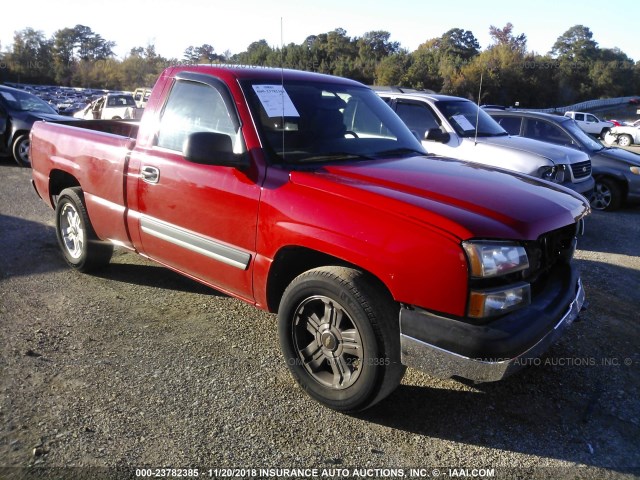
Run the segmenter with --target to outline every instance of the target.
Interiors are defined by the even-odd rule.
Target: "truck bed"
[[[137,136],[139,124],[139,120],[86,120],[82,121],[76,120],[68,120],[70,121],[50,122],[60,125],[66,125],[74,127],[92,130],[119,136],[135,139]]]
[[[82,187],[88,213],[94,221],[94,228],[99,238],[127,245],[129,240],[124,221],[125,207],[126,158],[134,144],[138,129],[138,122],[114,120],[76,121],[71,120],[60,122],[36,122],[32,130],[30,152],[33,170],[34,185],[40,196],[54,208],[56,196],[60,194],[62,179],[72,177],[76,179]]]

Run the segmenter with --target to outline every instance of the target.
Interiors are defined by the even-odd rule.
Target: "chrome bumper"
[[[570,304],[566,312],[553,328],[533,346],[513,358],[497,359],[490,361],[466,357],[430,344],[401,333],[401,360],[404,365],[415,368],[438,378],[450,378],[456,376],[479,382],[487,382],[498,381],[533,363],[541,355],[559,338],[562,333],[579,315],[585,300],[585,293],[581,281],[578,280],[576,296]]]

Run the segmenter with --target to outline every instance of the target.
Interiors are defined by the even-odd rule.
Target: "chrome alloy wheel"
[[[307,298],[298,306],[295,312],[292,334],[295,351],[298,355],[298,359],[313,379],[322,385],[338,390],[346,389],[356,382],[362,370],[364,355],[362,339],[356,325],[342,306],[333,300],[325,296],[318,295]]]
[[[66,249],[72,258],[77,259],[81,256],[84,250],[85,238],[85,232],[81,217],[73,204],[67,203],[63,206],[60,218],[60,224],[59,229]]]

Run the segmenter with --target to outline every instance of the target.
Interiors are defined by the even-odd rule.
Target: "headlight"
[[[640,175],[640,167],[635,166],[631,166],[630,169],[633,174]]]
[[[474,318],[484,318],[503,314],[529,304],[531,300],[530,284],[522,282],[505,288],[482,290],[474,290],[470,291],[468,316]]]
[[[540,178],[557,183],[563,183],[565,179],[566,165],[560,165],[556,166],[551,166],[553,167],[546,166],[539,169]]]
[[[528,259],[524,247],[514,244],[505,242],[475,241],[462,242],[462,245],[467,255],[469,262],[471,276],[477,278],[495,277],[523,270],[529,267]]]

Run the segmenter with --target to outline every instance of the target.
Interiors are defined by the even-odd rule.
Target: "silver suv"
[[[398,89],[387,91],[377,90],[378,95],[385,100],[421,141],[428,152],[471,162],[475,162],[531,175],[565,186],[587,197],[593,192],[594,180],[591,174],[591,161],[585,153],[569,148],[517,136],[511,136],[494,120],[474,103],[463,98],[420,92],[407,93]]]

